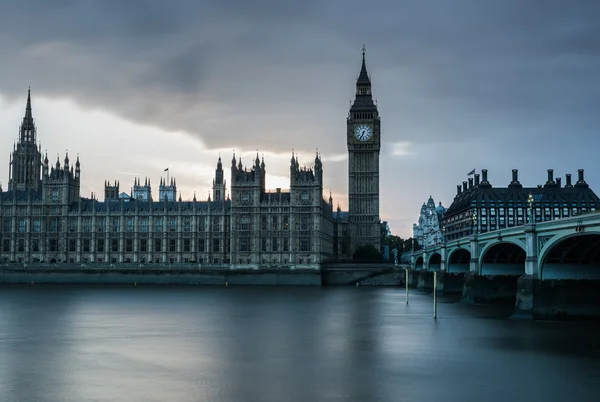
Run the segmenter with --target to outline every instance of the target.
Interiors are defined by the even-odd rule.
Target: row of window
[[[147,232],[153,227],[155,232],[160,232],[164,231],[174,232],[178,231],[178,218],[169,218],[167,221],[162,218],[154,218],[153,225],[150,225],[148,218],[140,218],[137,228],[142,232]],[[113,232],[119,232],[124,229],[127,232],[133,232],[135,227],[134,219],[130,217],[126,218],[122,225],[120,218],[116,217],[110,221],[110,225],[107,226],[105,218],[99,218],[96,222],[96,232],[104,232],[108,229]],[[50,218],[48,228],[50,232],[62,232],[62,218],[55,218]],[[190,217],[185,217],[182,222],[182,231],[191,233],[193,225]],[[90,218],[84,218],[82,221],[82,232],[92,232],[92,222]],[[27,231],[27,219],[22,218],[17,221],[17,231],[23,233]],[[199,219],[195,226],[198,231],[202,232],[206,231],[208,221],[204,219]],[[33,219],[31,224],[32,232],[41,232],[42,227],[40,219]],[[11,233],[11,218],[3,220],[2,232]],[[70,218],[68,228],[69,232],[77,232],[77,218]],[[223,221],[219,215],[212,218],[212,228],[219,229]]]
[[[154,239],[153,243],[145,239],[139,239],[139,247],[138,252],[178,252],[177,239],[169,239],[164,244],[162,239]],[[211,243],[205,239],[197,239],[196,245],[196,249],[192,250],[192,239],[182,239],[181,252],[209,252],[217,253],[222,251],[222,244],[221,239],[213,239]],[[90,239],[82,239],[81,247],[83,253],[95,252],[99,253],[110,252],[120,252],[120,243],[119,239],[112,239],[107,242],[103,239],[96,239],[95,250],[92,250],[92,243]],[[60,252],[60,240],[51,237],[47,242],[48,252]],[[134,252],[135,239],[125,239],[123,243],[123,251],[129,253]],[[26,251],[26,244],[25,239],[17,239],[16,244],[16,252],[23,253]],[[67,252],[77,252],[77,239],[69,239],[67,242]],[[35,253],[40,251],[40,239],[31,239],[31,252]],[[2,242],[2,252],[6,253],[10,253],[10,239],[4,239]],[[227,250],[229,244],[225,241]],[[153,245],[152,251],[148,246]]]

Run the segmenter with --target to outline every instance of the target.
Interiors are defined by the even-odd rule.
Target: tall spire
[[[363,44],[362,53],[362,63],[360,72],[356,82],[356,96],[350,108],[351,112],[362,111],[371,111],[376,110],[376,106],[373,101],[372,97],[371,82],[370,78],[367,72],[366,63],[366,49]]]
[[[25,118],[28,119],[32,119],[31,96],[30,98],[30,87],[28,87],[28,94],[26,107]]]
[[[30,88],[29,86],[25,114],[21,125],[20,132],[20,142],[25,143],[35,143],[35,129],[32,114]]]
[[[366,53],[366,49],[364,45],[363,44],[362,51],[362,64],[358,79],[357,80],[357,85],[363,84],[370,85],[371,83],[370,79],[367,72],[366,65],[365,57]]]

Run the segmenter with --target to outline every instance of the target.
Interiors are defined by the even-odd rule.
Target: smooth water
[[[355,288],[145,287],[39,286],[27,287],[0,287],[0,402],[29,401],[275,401],[479,401],[600,401],[600,326],[589,323],[535,322],[506,319],[497,308],[446,302],[439,305],[437,321],[432,319],[432,297],[414,292],[407,307],[402,289],[382,288]]]

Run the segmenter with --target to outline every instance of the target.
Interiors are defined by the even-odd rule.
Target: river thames
[[[161,287],[41,286],[0,287],[0,401],[14,402],[27,401],[229,401],[365,401],[599,401],[600,389],[600,326],[592,323],[537,322],[508,319],[502,309],[444,301],[439,305],[437,321],[432,318],[432,297],[414,291],[407,307],[402,288],[341,288]]]

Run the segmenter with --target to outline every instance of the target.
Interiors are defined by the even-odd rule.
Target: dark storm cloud
[[[87,105],[109,109],[128,119],[197,134],[210,146],[256,146],[255,135],[242,135],[241,130],[275,140],[271,145],[283,149],[311,145],[318,139],[325,150],[339,149],[339,135],[322,135],[340,131],[359,63],[358,50],[364,41],[369,45],[369,67],[383,114],[394,126],[403,125],[398,139],[436,141],[494,134],[489,125],[506,131],[515,125],[556,127],[549,117],[560,113],[568,119],[559,123],[569,128],[575,119],[597,128],[598,119],[592,109],[598,104],[600,88],[598,77],[600,30],[596,21],[600,7],[593,1],[577,1],[567,4],[561,1],[373,1],[367,9],[360,1],[318,1],[284,2],[275,0],[181,1],[17,1],[3,2],[0,18],[0,47],[4,55],[0,91],[19,97],[30,82],[38,92],[50,95],[70,96]],[[204,121],[212,116],[219,124]]]
[[[383,120],[382,199],[397,205],[415,205],[412,195],[426,199],[433,190],[435,198],[450,204],[456,183],[473,167],[487,167],[497,184],[506,182],[512,167],[522,168],[524,180],[542,175],[547,167],[573,172],[578,166],[600,170],[589,151],[600,146],[600,114],[596,111],[600,100],[600,3],[595,0],[455,0],[372,1],[344,0],[226,0],[204,1],[63,0],[47,1],[3,0],[0,11],[0,93],[22,101],[26,87],[31,84],[35,95],[69,97],[84,105],[108,110],[134,122],[156,125],[169,130],[184,130],[202,140],[210,148],[282,151],[299,150],[309,153],[318,147],[324,156],[345,154],[345,119],[360,64],[360,46],[367,44],[367,63]],[[420,177],[426,177],[404,192],[405,182],[391,184],[397,171],[413,170],[417,164]],[[327,170],[337,177],[345,175],[345,162],[328,162]],[[409,155],[391,156],[400,141]]]

